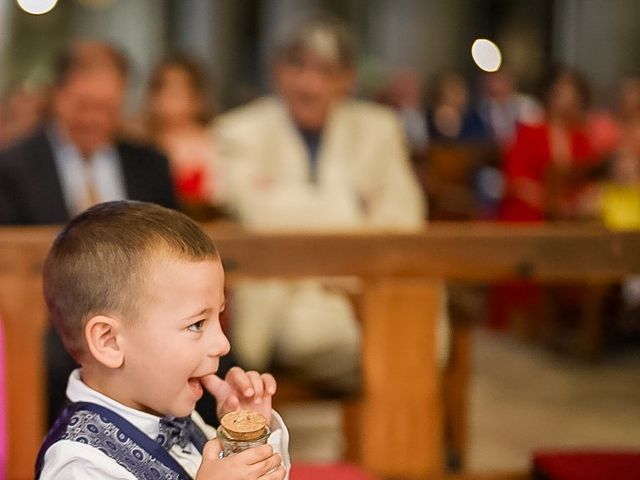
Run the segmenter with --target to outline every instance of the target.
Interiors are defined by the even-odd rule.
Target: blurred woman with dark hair
[[[183,207],[192,215],[203,217],[203,207],[219,204],[221,197],[221,185],[216,160],[214,140],[206,128],[213,115],[209,82],[202,68],[190,57],[183,55],[175,55],[164,60],[155,69],[150,77],[146,109],[142,134],[168,156],[172,170],[177,195]]]

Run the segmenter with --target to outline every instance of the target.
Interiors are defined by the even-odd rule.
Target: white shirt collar
[[[98,201],[121,200],[127,198],[126,185],[117,148],[113,145],[105,145],[94,152],[87,163],[77,148],[71,141],[61,125],[50,122],[45,131],[52,148],[54,161],[57,169],[66,206],[70,216],[79,213],[91,203],[87,185],[87,174],[92,178]]]
[[[76,369],[70,375],[66,391],[66,395],[71,402],[90,402],[105,407],[121,416],[154,440],[158,436],[160,417],[128,407],[87,386],[82,380],[81,375],[81,369]]]
[[[72,153],[74,157],[82,158],[82,155],[76,146],[70,139],[66,129],[58,123],[52,122],[45,129],[46,134],[55,151],[59,149],[67,153]],[[117,151],[113,144],[105,144],[99,148],[94,152],[89,160],[93,161],[96,157],[111,156],[117,155]],[[66,157],[62,157],[63,162]]]

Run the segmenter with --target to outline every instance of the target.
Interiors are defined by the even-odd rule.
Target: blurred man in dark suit
[[[121,110],[127,86],[128,64],[125,56],[111,45],[95,42],[77,43],[58,58],[50,119],[40,130],[0,153],[0,222],[7,224],[44,224],[61,223],[93,204],[103,201],[122,199],[144,200],[170,207],[176,206],[168,164],[165,158],[155,151],[148,148],[119,141],[116,136],[121,117]]]
[[[121,199],[128,199],[153,202],[174,209],[176,205],[168,163],[164,156],[149,148],[124,142],[116,138],[127,85],[128,71],[127,59],[119,50],[108,44],[97,42],[81,42],[75,44],[57,59],[50,118],[37,132],[0,152],[0,224],[34,225],[63,223],[79,212],[98,202]],[[50,402],[48,415],[54,419],[65,400],[65,387],[68,376],[75,365],[51,328],[47,336],[47,379]]]

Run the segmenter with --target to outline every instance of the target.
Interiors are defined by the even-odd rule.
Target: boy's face
[[[224,272],[220,260],[192,261],[164,258],[150,266],[138,305],[139,313],[138,319],[125,326],[120,339],[124,354],[124,382],[127,395],[123,402],[135,408],[155,414],[182,417],[190,414],[203,392],[199,378],[218,371],[219,357],[229,352],[229,343],[221,329],[219,318],[224,306]]]

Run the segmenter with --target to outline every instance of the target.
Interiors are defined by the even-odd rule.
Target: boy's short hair
[[[99,204],[85,211],[70,221],[55,239],[45,262],[43,283],[45,299],[53,322],[70,354],[78,361],[85,348],[83,329],[87,320],[96,315],[116,315],[130,321],[135,318],[144,286],[147,270],[155,259],[161,256],[190,261],[215,260],[219,257],[213,242],[195,222],[183,214],[151,203],[127,201],[114,201]]]

